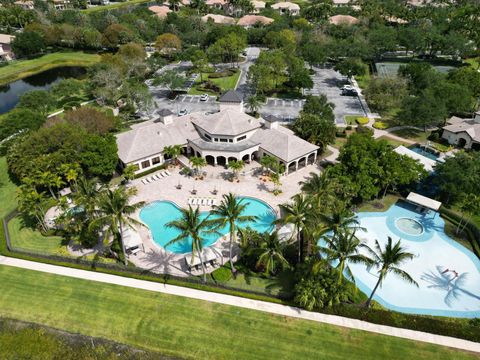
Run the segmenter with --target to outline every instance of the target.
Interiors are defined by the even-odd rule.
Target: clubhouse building
[[[279,120],[271,115],[258,119],[243,112],[243,100],[241,94],[234,91],[229,91],[220,98],[220,111],[212,114],[206,114],[199,112],[177,117],[171,111],[164,109],[158,113],[158,118],[134,125],[131,130],[117,135],[118,154],[122,166],[131,165],[136,166],[136,172],[140,173],[161,165],[167,160],[163,154],[164,148],[168,146],[181,145],[183,154],[188,157],[193,156],[203,157],[211,165],[225,165],[232,160],[242,160],[248,163],[260,159],[266,155],[273,157],[284,165],[286,175],[308,165],[316,162],[319,147],[308,142],[298,137],[290,130],[279,124]]]

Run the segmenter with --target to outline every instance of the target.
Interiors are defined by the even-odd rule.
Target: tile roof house
[[[207,14],[201,18],[203,22],[208,22],[209,19],[211,19],[214,23],[219,24],[229,25],[235,23],[235,19],[231,17],[217,14]]]
[[[355,17],[348,15],[336,15],[329,18],[329,23],[335,25],[339,25],[343,24],[348,25],[353,25],[358,23],[359,21],[359,19]]]
[[[224,9],[228,4],[226,0],[206,0],[206,2],[205,3],[207,7],[210,7],[218,9]]]
[[[465,119],[453,116],[447,121],[447,125],[443,127],[442,138],[448,141],[448,143],[462,148],[480,150],[480,111],[475,113],[474,118],[469,119]]]
[[[137,174],[163,164],[166,160],[162,152],[166,146],[181,145],[185,155],[200,156],[206,159],[209,164],[216,165],[225,165],[232,159],[247,161],[258,160],[267,155],[274,157],[284,165],[286,174],[308,164],[316,162],[318,147],[298,137],[290,130],[280,125],[274,116],[267,119],[257,119],[243,112],[238,108],[228,107],[222,110],[222,106],[219,112],[207,115],[199,112],[176,117],[169,111],[159,111],[159,118],[134,125],[131,130],[117,135],[118,155],[122,166],[131,165],[135,166]],[[237,101],[234,94],[228,94],[226,101]]]
[[[24,9],[25,10],[33,10],[34,8],[34,2],[30,0],[19,0],[14,2],[14,5],[16,5]]]
[[[287,14],[292,16],[296,16],[299,15],[300,11],[300,6],[297,4],[290,2],[280,2],[272,5],[271,8],[275,10],[279,11],[280,14]]]
[[[252,12],[253,14],[257,14],[264,9],[265,9],[266,5],[267,4],[263,1],[254,0],[250,2],[253,4],[254,10]]]
[[[244,16],[238,20],[237,25],[247,28],[252,27],[258,24],[263,25],[268,25],[270,24],[275,20],[264,16],[256,15],[246,15]]]
[[[168,13],[172,12],[172,10],[170,10],[168,6],[163,6],[165,5],[160,6],[154,5],[156,6],[150,6],[148,9],[153,12],[160,18],[164,18],[166,17]]]
[[[0,34],[0,62],[5,61],[9,61],[13,59],[14,55],[11,49],[11,43],[15,37],[16,36],[5,34]]]

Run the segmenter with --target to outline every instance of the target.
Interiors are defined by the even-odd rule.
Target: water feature
[[[35,75],[33,75],[6,85],[0,86],[0,114],[5,113],[15,107],[19,100],[20,96],[29,91],[34,90],[47,90],[54,84],[66,78],[80,78],[84,77],[86,73],[86,69],[82,67],[59,67],[57,68],[51,69]]]
[[[176,229],[167,227],[166,224],[181,217],[180,209],[173,202],[167,201],[156,201],[149,204],[142,209],[140,213],[140,218],[149,228],[154,242],[169,251],[180,254],[191,252],[191,239],[167,245],[170,241],[178,236],[181,233]],[[257,217],[256,221],[243,223],[239,226],[243,228],[249,227],[259,232],[273,231],[273,223],[276,218],[274,210],[266,203],[258,199],[247,197],[239,197],[243,203],[247,205],[242,215],[249,215]],[[217,233],[205,233],[201,236],[205,239],[204,246],[206,247],[212,245],[222,236],[228,233],[229,229],[226,226]],[[202,212],[200,216],[203,219],[209,215],[209,212]]]
[[[433,149],[427,146],[423,145],[416,144],[411,146],[410,145],[409,149],[420,155],[432,160],[437,161],[439,157],[438,152],[437,152]]]

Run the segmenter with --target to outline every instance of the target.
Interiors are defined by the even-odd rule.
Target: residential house
[[[358,23],[359,19],[355,17],[348,15],[336,15],[329,18],[329,23],[335,25],[353,25]]]
[[[257,14],[261,12],[266,7],[266,3],[263,1],[262,1],[255,0],[251,1],[252,5],[253,5],[254,9],[252,12],[253,14]]]
[[[166,17],[168,13],[172,12],[172,10],[170,10],[168,6],[163,6],[165,5],[160,6],[154,5],[156,6],[150,6],[148,9],[153,12],[154,14],[160,18],[164,18]]]
[[[223,10],[228,6],[228,2],[225,0],[206,0],[206,2],[205,3],[207,7],[216,9]]]
[[[480,111],[477,111],[472,119],[465,119],[453,116],[447,121],[447,125],[443,127],[442,138],[446,140],[449,144],[468,149],[480,150]]]
[[[5,34],[0,34],[0,62],[9,61],[13,59],[14,55],[11,49],[11,43],[15,37],[16,36]]]
[[[300,14],[300,6],[297,4],[290,2],[281,2],[271,5],[272,9],[276,10],[281,14],[286,14],[292,16],[296,16]]]
[[[235,19],[231,17],[217,14],[208,14],[200,18],[203,20],[201,21],[207,22],[211,19],[214,23],[218,24],[231,25],[235,23]]]
[[[272,23],[273,23],[274,19],[259,15],[246,15],[244,16],[238,20],[237,25],[247,28],[254,27],[252,26],[259,25],[268,25]]]
[[[34,8],[34,2],[30,0],[17,0],[19,1],[15,1],[14,4],[24,9],[25,10],[33,10]]]

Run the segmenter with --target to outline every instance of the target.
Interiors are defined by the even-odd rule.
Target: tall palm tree
[[[345,207],[337,207],[333,212],[329,213],[319,214],[319,216],[324,225],[325,232],[331,231],[333,233],[333,237],[337,235],[341,229],[352,228],[357,228],[361,229],[358,221],[355,214]]]
[[[297,194],[292,197],[293,202],[289,203],[283,204],[278,205],[285,215],[278,221],[285,223],[293,224],[294,226],[297,239],[296,240],[298,247],[298,262],[300,263],[302,260],[302,254],[303,244],[302,239],[303,233],[302,233],[306,226],[307,222],[308,216],[311,210],[311,203],[305,195],[301,194]]]
[[[378,241],[379,240],[375,240],[375,250],[372,250],[370,247],[366,246],[365,247],[371,255],[375,264],[379,269],[379,275],[378,280],[369,298],[366,303],[366,307],[369,307],[373,297],[378,287],[383,281],[388,273],[394,273],[402,279],[418,287],[418,283],[406,272],[398,267],[407,260],[410,260],[414,258],[414,254],[407,252],[405,248],[401,246],[401,242],[400,240],[393,245],[391,237],[389,237],[384,249],[383,250]]]
[[[242,215],[249,203],[242,199],[237,198],[233,193],[223,195],[222,201],[218,206],[214,206],[211,212],[213,219],[209,222],[214,226],[214,230],[217,231],[229,225],[230,238],[229,245],[229,257],[232,273],[234,276],[236,271],[233,264],[233,258],[232,253],[233,247],[233,243],[236,243],[237,225],[244,224],[247,222],[252,222],[257,220],[257,216],[246,215]]]
[[[202,253],[205,240],[203,237],[205,233],[211,232],[209,220],[210,215],[202,220],[200,217],[200,212],[197,206],[194,210],[189,204],[189,208],[180,209],[182,216],[180,219],[172,221],[166,224],[166,226],[180,231],[179,235],[166,244],[166,246],[178,242],[185,241],[191,238],[192,242],[192,246],[191,251],[192,255],[191,262],[193,263],[196,252],[200,260],[203,276],[203,282],[206,282],[206,273]]]
[[[133,228],[133,225],[143,225],[131,216],[139,209],[144,206],[144,202],[139,202],[132,204],[129,203],[131,198],[136,192],[136,188],[130,188],[128,189],[123,186],[120,186],[114,189],[108,189],[102,192],[99,197],[97,203],[97,209],[98,217],[91,224],[100,224],[106,226],[105,238],[107,239],[111,236],[120,243],[124,258],[125,265],[129,264],[128,263],[126,256],[125,246],[123,240],[123,232],[125,227]]]
[[[171,158],[174,165],[176,165],[178,156],[181,154],[182,150],[182,146],[180,145],[175,145],[171,146],[168,146],[164,147],[163,154]]]
[[[264,234],[264,240],[258,249],[255,249],[258,251],[259,255],[256,265],[258,269],[258,267],[264,267],[265,273],[274,274],[279,267],[284,268],[289,266],[288,262],[283,255],[285,244],[281,242],[278,236],[278,232],[275,231],[269,234],[267,233]]]
[[[190,160],[191,165],[194,169],[197,176],[199,175],[199,172],[200,168],[205,167],[207,164],[206,160],[202,157],[191,157]]]
[[[256,114],[259,109],[261,105],[259,98],[257,96],[253,95],[253,96],[248,97],[247,102],[247,108],[254,114]]]
[[[77,180],[75,190],[73,197],[74,203],[78,206],[82,207],[87,217],[91,219],[95,217],[95,210],[97,202],[98,196],[102,193],[103,189],[102,187],[96,178],[89,179],[84,176],[80,176]]]
[[[233,174],[235,179],[238,179],[238,173],[244,168],[245,164],[242,160],[231,160],[233,161],[229,161],[227,167],[232,170]]]
[[[322,239],[327,245],[319,247],[320,252],[326,255],[329,261],[335,260],[339,262],[336,267],[338,270],[338,283],[341,283],[344,277],[343,273],[345,269],[348,276],[354,283],[354,278],[349,266],[348,263],[362,263],[366,265],[373,265],[373,260],[364,255],[360,254],[358,251],[366,245],[356,236],[355,231],[348,228],[342,230],[335,236],[323,236]]]

